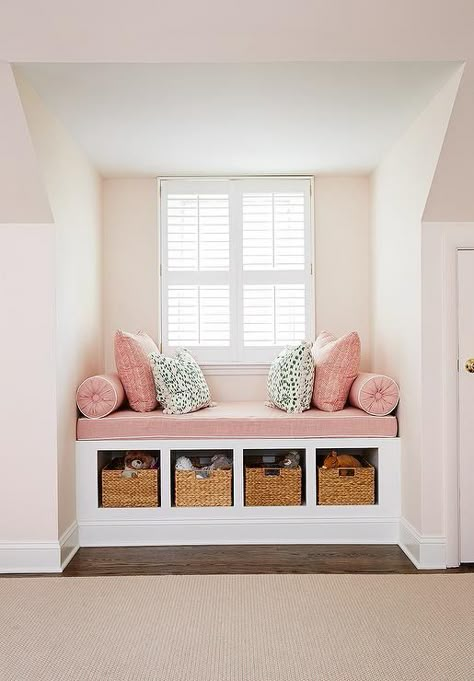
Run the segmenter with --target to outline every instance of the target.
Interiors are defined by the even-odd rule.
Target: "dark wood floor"
[[[244,546],[213,546],[81,548],[64,571],[63,576],[147,575],[246,574],[294,574],[387,573],[396,574],[419,573],[398,546],[367,545],[363,546],[331,545],[248,545]],[[445,571],[446,573],[474,571],[474,566]]]

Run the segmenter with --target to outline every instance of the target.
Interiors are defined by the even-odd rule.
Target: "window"
[[[261,363],[270,361],[281,348],[313,336],[313,309],[311,275],[312,263],[310,180],[306,178],[282,179],[237,179],[198,180],[175,179],[160,181],[161,211],[161,267],[162,339],[165,352],[178,346],[189,347],[197,359],[204,363]]]

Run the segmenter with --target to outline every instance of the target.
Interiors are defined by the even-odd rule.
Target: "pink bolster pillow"
[[[390,414],[396,407],[399,401],[400,394],[398,384],[391,378],[387,376],[373,373],[359,373],[352,385],[349,395],[349,403],[371,415],[378,416],[384,416]]]
[[[104,417],[115,411],[123,404],[125,397],[125,391],[117,373],[104,375],[95,375],[84,380],[77,389],[76,398],[77,406],[83,415],[91,419],[99,419]]]

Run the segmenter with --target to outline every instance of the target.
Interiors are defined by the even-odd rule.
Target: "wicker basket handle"
[[[137,477],[137,472],[135,471],[130,470],[126,469],[128,470],[123,470],[121,474],[121,477],[128,479],[135,478]]]
[[[212,471],[210,470],[198,470],[196,471],[195,472],[195,476],[196,480],[206,480],[210,478],[211,476]]]
[[[264,476],[267,477],[279,477],[280,475],[281,469],[279,468],[264,468]]]
[[[355,475],[355,468],[343,467],[339,468],[338,469],[338,473],[339,477],[351,477]]]

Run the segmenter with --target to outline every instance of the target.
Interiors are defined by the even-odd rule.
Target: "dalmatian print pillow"
[[[183,414],[195,411],[208,406],[212,406],[210,392],[204,376],[198,364],[187,350],[179,348],[172,358],[159,353],[151,353],[149,357],[155,384],[158,402],[162,405],[164,414]]]
[[[271,365],[268,377],[268,393],[270,402],[265,403],[269,406],[276,407],[289,413],[300,413],[310,408],[314,381],[314,362],[311,350],[311,344],[305,342],[296,346],[287,348],[278,355]]]

